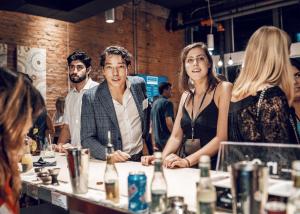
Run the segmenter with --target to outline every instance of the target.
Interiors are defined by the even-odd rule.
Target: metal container
[[[146,201],[146,194],[147,178],[144,172],[130,172],[128,176],[128,208],[130,212],[137,213],[148,213],[149,209],[148,205]]]
[[[263,212],[263,208],[266,202],[267,198],[267,189],[268,171],[267,167],[249,162],[239,162],[234,164],[230,167],[229,171],[231,171],[231,189],[233,205],[233,214],[246,214],[261,213]]]
[[[172,207],[174,203],[178,201],[183,202],[184,202],[184,197],[180,196],[171,196],[173,197],[168,197],[168,208]]]
[[[286,214],[286,207],[285,203],[277,201],[269,201],[271,202],[267,202],[265,206],[265,213],[268,214]]]
[[[183,201],[177,200],[175,201],[173,201],[173,203],[171,205],[164,214],[189,214],[192,212],[189,212],[187,208],[187,203],[186,205]]]
[[[88,177],[89,163],[90,153],[89,149],[74,148],[70,148],[68,149],[67,150],[67,159],[70,177],[71,182],[73,191],[73,193],[78,194],[83,194],[88,192]]]

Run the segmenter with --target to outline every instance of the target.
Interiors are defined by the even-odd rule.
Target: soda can
[[[148,205],[146,201],[146,190],[147,178],[144,172],[130,172],[128,176],[128,208],[130,212],[135,213],[148,213],[149,210]]]

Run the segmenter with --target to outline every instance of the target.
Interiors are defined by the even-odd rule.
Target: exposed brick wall
[[[99,54],[105,47],[113,44],[117,44],[126,47],[133,55],[133,37],[131,3],[117,8],[116,15],[117,21],[113,24],[106,24],[104,18],[104,13],[95,16],[77,23],[70,23],[62,21],[30,15],[12,12],[0,11],[0,43],[4,43],[8,44],[8,68],[16,68],[16,49],[17,45],[41,48],[45,48],[47,53],[47,107],[51,114],[55,108],[55,101],[58,96],[66,96],[68,89],[68,80],[66,60],[67,56],[72,52],[77,49],[85,51],[92,57],[93,63],[92,62],[93,70],[92,77],[97,80],[101,79],[101,74],[98,61]],[[143,2],[138,6],[137,19],[138,69],[139,73],[145,73],[155,75],[166,75],[174,86],[174,100],[176,107],[179,101],[179,94],[177,85],[178,79],[179,59],[179,55],[184,43],[184,34],[182,31],[169,33],[165,29],[165,23],[167,14],[166,10],[158,6]]]

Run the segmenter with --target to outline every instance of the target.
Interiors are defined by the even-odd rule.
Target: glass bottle
[[[45,139],[44,142],[43,147],[41,151],[41,156],[47,158],[51,158],[55,157],[55,152],[53,151],[51,139],[50,133],[49,136],[44,138]]]
[[[210,157],[206,155],[202,155],[204,156],[201,156],[199,161],[200,175],[200,179],[197,188],[197,214],[211,214],[215,213],[216,195],[216,190],[212,183],[210,176]]]
[[[33,168],[33,163],[32,156],[30,152],[30,147],[28,143],[26,142],[25,141],[24,152],[22,158],[21,157],[22,172],[26,172]]]
[[[293,183],[294,187],[292,195],[289,197],[287,207],[287,214],[300,214],[300,162],[299,160],[292,162],[292,173]]]
[[[35,149],[34,155],[41,155],[41,151],[43,150],[44,140],[42,136],[41,135],[40,131],[38,127],[34,127],[33,130],[33,139],[35,142],[37,146],[36,147],[36,151]]]
[[[167,185],[166,180],[164,176],[162,164],[162,156],[161,152],[155,152],[154,155],[155,158],[154,163],[154,173],[153,178],[151,184],[151,199],[152,197],[151,206],[151,213],[161,213],[167,210]]]
[[[104,176],[105,189],[106,195],[106,199],[111,201],[115,203],[118,203],[119,201],[119,189],[118,174],[114,163],[112,157],[114,150],[113,146],[111,142],[111,133],[112,132],[108,131],[108,143],[106,149],[106,158],[107,162],[105,171]]]

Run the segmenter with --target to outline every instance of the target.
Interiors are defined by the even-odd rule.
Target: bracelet
[[[187,164],[188,164],[188,168],[192,167],[191,166],[191,165],[190,161],[186,158],[183,159],[186,160]]]

